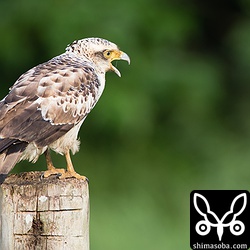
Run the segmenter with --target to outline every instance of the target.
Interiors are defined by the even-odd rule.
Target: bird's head
[[[95,64],[95,65],[100,72],[101,73],[105,73],[110,70],[115,72],[118,76],[121,76],[121,74],[117,68],[116,68],[112,65],[112,61],[117,60],[124,60],[128,62],[130,65],[130,59],[128,55],[119,49],[117,45],[104,39],[98,38],[85,38],[87,39],[78,40],[74,41],[74,42],[67,46],[66,51],[70,53],[73,53],[80,57],[83,57]]]

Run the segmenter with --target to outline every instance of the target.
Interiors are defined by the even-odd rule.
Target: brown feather
[[[4,140],[0,140],[0,167],[0,184],[2,184],[8,174],[19,160],[21,157],[22,153],[25,149],[27,145],[27,143],[18,141],[16,140],[2,139]],[[2,151],[3,147],[5,149]]]
[[[77,41],[67,47],[66,52],[50,60],[31,69],[19,77],[11,89],[9,93],[0,103],[0,182],[19,160],[27,159],[34,162],[38,159],[39,155],[49,148],[59,153],[64,154],[70,150],[74,153],[78,151],[79,147],[79,142],[77,136],[81,125],[88,114],[95,105],[104,90],[105,82],[105,74],[108,70],[112,70],[120,74],[118,70],[111,65],[112,59],[123,59],[129,61],[129,57],[124,53],[119,51],[116,45],[106,40],[98,38],[90,38]],[[106,58],[103,53],[107,50],[118,51],[116,55],[124,55],[119,58]]]

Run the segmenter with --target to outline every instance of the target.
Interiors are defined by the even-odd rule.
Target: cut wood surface
[[[43,172],[31,172],[11,175],[10,175],[0,187],[0,250],[17,250],[22,249],[33,250],[65,250],[89,250],[89,199],[88,182],[83,180],[79,180],[72,178],[61,180],[54,176],[45,179],[41,177]]]

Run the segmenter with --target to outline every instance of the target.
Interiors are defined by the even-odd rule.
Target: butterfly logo
[[[220,242],[221,242],[225,227],[229,227],[231,233],[236,236],[243,234],[245,230],[245,226],[243,222],[236,218],[245,210],[247,203],[247,194],[243,193],[236,196],[231,203],[230,210],[223,215],[221,219],[212,211],[211,211],[209,203],[206,198],[202,195],[198,193],[194,193],[193,199],[193,203],[196,210],[203,218],[203,219],[196,223],[195,229],[198,234],[202,236],[208,235],[212,227],[217,228],[217,234]],[[243,199],[243,205],[239,208],[240,200]],[[203,206],[198,207],[198,201],[202,202]],[[230,222],[227,221],[231,218]],[[235,207],[237,202],[237,208]]]

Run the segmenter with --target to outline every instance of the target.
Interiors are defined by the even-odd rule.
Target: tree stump
[[[10,175],[0,187],[0,250],[47,250],[89,250],[89,194],[87,181],[77,179],[73,178],[61,180],[54,176],[45,179],[41,177],[43,172],[31,172],[12,175]]]

